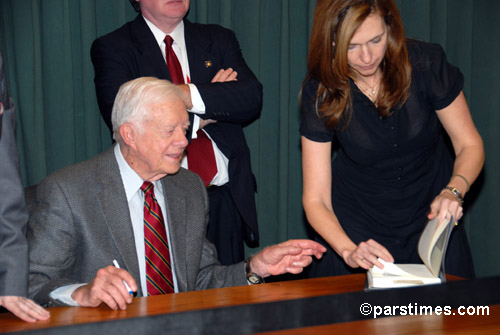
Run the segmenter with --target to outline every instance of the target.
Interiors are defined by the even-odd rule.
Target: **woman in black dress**
[[[442,220],[452,216],[456,221],[462,217],[462,200],[483,167],[484,150],[481,138],[474,125],[462,90],[463,77],[459,70],[447,62],[445,54],[439,45],[406,39],[398,9],[392,0],[319,0],[316,7],[308,57],[308,75],[301,90],[302,119],[301,124],[304,189],[303,204],[308,220],[318,235],[317,239],[330,249],[322,259],[312,265],[310,276],[338,275],[364,271],[374,265],[382,267],[377,258],[400,263],[421,263],[417,250],[418,238],[427,221],[437,216]],[[458,224],[450,239],[446,261],[446,273],[467,277],[474,277],[472,259],[464,229]],[[339,147],[332,160],[332,143]],[[451,140],[453,151],[446,145],[447,137]]]

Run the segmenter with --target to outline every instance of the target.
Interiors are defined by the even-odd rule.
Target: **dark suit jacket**
[[[28,219],[28,215],[24,200],[22,183],[19,170],[19,161],[15,133],[16,116],[15,106],[8,94],[4,76],[3,60],[0,54],[0,100],[4,105],[4,113],[0,117],[0,296],[10,295],[21,296],[27,296],[28,264],[28,249],[25,236]]]
[[[192,83],[196,84],[206,107],[206,114],[202,117],[219,121],[204,128],[229,160],[229,176],[231,192],[236,205],[245,223],[246,239],[250,244],[257,244],[259,239],[255,201],[256,182],[251,170],[250,153],[241,126],[257,118],[260,114],[262,99],[262,87],[243,59],[236,37],[232,31],[217,25],[194,24],[184,19],[185,29],[185,39]],[[94,65],[96,93],[101,113],[111,130],[111,113],[114,100],[120,86],[127,81],[140,77],[149,76],[170,80],[170,75],[155,38],[141,15],[117,30],[94,41],[91,50],[91,57]],[[210,83],[218,70],[230,67],[238,72],[238,81],[223,83]]]
[[[134,277],[139,287],[139,295],[142,295],[137,257],[132,226],[125,191],[113,148],[91,159],[60,170],[44,179],[37,187],[35,205],[29,221],[28,240],[30,247],[30,259],[29,294],[31,298],[43,305],[57,304],[49,298],[49,293],[59,286],[75,283],[88,283],[94,278],[98,269],[111,265],[114,259]],[[162,180],[167,211],[166,215],[171,239],[171,254],[175,268],[178,286],[181,292],[227,286],[244,285],[246,281],[243,263],[223,267],[217,260],[215,248],[205,237],[208,218],[208,197],[203,183],[197,175],[182,168],[177,174],[165,176]]]

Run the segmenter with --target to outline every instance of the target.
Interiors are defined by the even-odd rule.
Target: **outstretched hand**
[[[317,259],[321,258],[326,249],[325,247],[318,243],[310,240],[290,240],[285,242],[275,245],[266,248],[256,255],[251,258],[250,265],[253,272],[264,278],[273,275],[277,275],[287,273],[297,274],[303,271],[303,268],[309,265],[312,261],[313,254]]]
[[[18,296],[0,296],[0,306],[4,306],[8,310],[16,316],[21,319],[28,322],[34,322],[38,320],[44,321],[50,318],[50,313],[39,305],[27,298]]]

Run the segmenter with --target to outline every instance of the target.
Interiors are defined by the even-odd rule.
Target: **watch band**
[[[245,262],[245,264],[246,278],[249,283],[253,285],[256,284],[261,284],[265,283],[264,279],[260,276],[252,271],[250,265],[250,261],[252,257],[250,256]]]
[[[449,191],[462,203],[464,202],[462,193],[455,187],[447,186],[444,188]]]

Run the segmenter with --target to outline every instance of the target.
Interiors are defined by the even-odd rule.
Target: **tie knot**
[[[164,39],[165,44],[170,48],[172,45],[174,41],[172,37],[170,35],[166,35]]]
[[[141,187],[141,189],[144,193],[145,194],[154,193],[154,185],[150,182],[149,181],[145,181]]]

